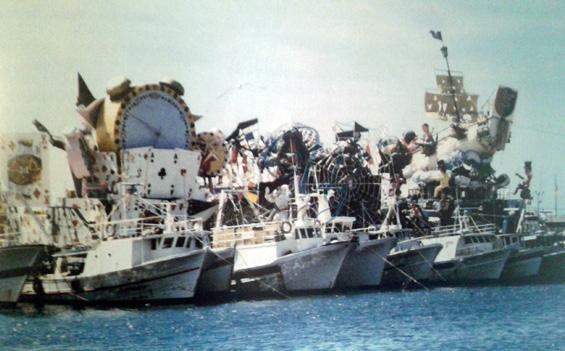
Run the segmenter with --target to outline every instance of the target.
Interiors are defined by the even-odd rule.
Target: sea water
[[[419,350],[565,350],[565,284],[521,286],[460,288],[437,288],[429,290],[401,291],[367,291],[257,300],[244,300],[200,305],[148,306],[137,308],[81,308],[62,306],[36,306],[23,304],[0,310],[0,350],[225,350],[238,349],[329,350],[334,349]]]

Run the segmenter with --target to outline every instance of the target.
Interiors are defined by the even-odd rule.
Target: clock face
[[[151,147],[163,149],[171,149],[176,148],[191,149],[193,139],[193,122],[187,106],[172,90],[158,85],[141,87],[133,91],[125,100],[116,127],[119,132],[119,143],[123,149],[142,147]]]

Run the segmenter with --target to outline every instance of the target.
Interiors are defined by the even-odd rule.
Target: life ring
[[[292,224],[288,221],[286,221],[282,223],[280,227],[281,232],[287,234],[285,233],[290,233],[292,230]]]

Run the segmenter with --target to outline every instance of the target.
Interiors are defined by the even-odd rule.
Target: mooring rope
[[[385,257],[381,256],[376,250],[372,249],[371,250],[386,263],[397,270],[411,281],[417,284],[429,292],[429,288],[427,287],[416,279],[395,265],[391,262]]]
[[[440,274],[438,270],[436,270],[433,266],[433,261],[431,262],[426,259],[425,256],[422,255],[421,251],[418,250],[418,253],[431,268],[432,271],[441,279],[445,282],[447,282],[447,280]]]
[[[287,295],[273,286],[265,282],[260,279],[256,280],[262,284],[266,286],[278,294],[285,298],[289,298],[291,297]],[[229,264],[233,264],[231,262],[230,262],[226,259],[215,252],[213,251],[212,247],[208,245],[208,246],[213,254],[221,260]],[[255,279],[259,278],[245,271],[241,272],[249,277],[247,278]],[[208,244],[202,240],[202,239],[191,233],[195,238],[195,239],[199,241],[204,245]],[[237,245],[234,245],[233,250],[234,248],[234,261],[233,263],[235,266],[235,254],[237,249]],[[246,266],[248,266],[248,265],[243,256],[240,256]],[[230,284],[231,286],[231,281]]]

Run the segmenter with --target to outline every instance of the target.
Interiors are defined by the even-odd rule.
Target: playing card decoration
[[[25,186],[33,183],[39,180],[41,176],[42,166],[42,160],[35,155],[27,154],[22,155],[16,156],[8,161],[8,177],[9,181],[17,185]]]
[[[122,166],[124,181],[131,184],[139,184],[140,195],[147,198],[154,199],[190,199],[198,191],[200,186],[197,181],[198,167],[201,158],[200,153],[201,152],[181,149],[175,149],[171,150],[148,148],[141,148],[129,149],[122,152]]]
[[[15,197],[21,200],[26,200],[29,205],[37,205],[49,203],[48,160],[48,141],[46,135],[34,134],[12,134],[14,135],[0,137],[0,176],[0,180],[3,190],[7,191],[7,195],[9,199]]]
[[[196,144],[202,154],[202,158],[200,166],[199,175],[207,177],[213,177],[219,175],[227,159],[227,149],[224,143],[224,137],[222,133],[218,131],[219,132],[203,132],[198,134]]]

